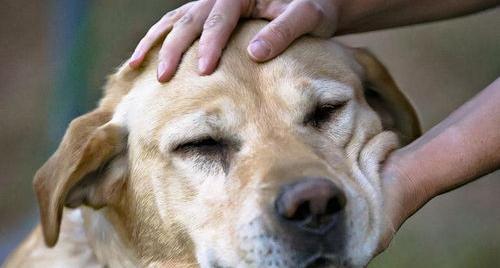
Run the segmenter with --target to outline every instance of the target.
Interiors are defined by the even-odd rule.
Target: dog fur
[[[347,197],[344,245],[339,253],[317,252],[329,259],[331,267],[357,267],[366,265],[376,252],[381,236],[390,226],[386,221],[379,172],[379,167],[389,152],[399,146],[398,137],[405,143],[419,136],[419,124],[413,108],[397,87],[385,68],[367,51],[346,47],[332,40],[302,37],[280,56],[266,63],[256,64],[248,58],[245,48],[251,37],[266,23],[252,20],[239,26],[223,54],[220,65],[214,74],[202,77],[197,74],[197,43],[186,53],[174,78],[169,83],[161,84],[156,81],[157,48],[139,70],[131,69],[126,62],[108,81],[103,98],[96,109],[74,120],[70,125],[58,149],[36,174],[34,184],[39,203],[41,223],[5,263],[6,267],[306,267],[309,261],[301,245],[282,232],[270,214],[269,207],[281,187],[300,176],[319,176],[329,178],[344,191]],[[220,148],[203,151],[196,147],[196,142],[207,137],[223,142]],[[310,114],[325,105],[331,108],[326,119],[316,123]]]

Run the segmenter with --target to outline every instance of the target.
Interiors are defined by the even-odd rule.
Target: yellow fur
[[[53,250],[43,246],[39,227],[6,263],[6,267],[68,266],[70,260],[78,260],[70,267],[107,266],[114,267],[210,267],[215,258],[223,267],[264,267],[266,257],[250,253],[257,247],[276,241],[269,237],[248,241],[247,237],[264,232],[272,234],[277,227],[269,219],[267,210],[282,185],[300,176],[320,176],[330,178],[346,192],[348,226],[345,256],[336,257],[347,266],[361,266],[366,264],[374,254],[381,234],[386,229],[379,179],[378,165],[397,144],[396,134],[383,129],[380,118],[368,105],[363,94],[366,83],[376,85],[375,89],[392,107],[398,129],[409,141],[418,134],[418,122],[411,107],[380,63],[365,51],[345,47],[333,41],[304,37],[297,41],[282,55],[268,63],[256,64],[248,58],[245,48],[251,37],[263,26],[264,22],[248,22],[239,28],[226,49],[216,72],[209,76],[199,76],[196,71],[197,43],[187,52],[173,80],[165,84],[156,82],[157,50],[152,52],[141,70],[132,70],[126,63],[109,79],[104,96],[97,109],[72,123],[58,150],[36,175],[35,184],[40,206],[45,241],[51,246],[59,239]],[[228,154],[228,168],[203,156],[184,155],[174,150],[181,143],[206,136],[230,140],[237,144]],[[319,103],[346,103],[320,130],[312,127],[303,119]],[[280,264],[291,257],[285,253],[271,257]],[[72,211],[66,210],[60,220],[64,205],[80,207]],[[68,218],[71,212],[83,220]]]

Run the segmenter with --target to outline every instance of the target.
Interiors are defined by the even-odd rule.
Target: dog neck
[[[105,265],[108,267],[139,267],[139,262],[130,246],[120,237],[119,233],[116,229],[106,217],[107,212],[105,208],[100,210],[94,210],[90,208],[84,207],[80,208],[84,227],[89,245],[100,263]]]

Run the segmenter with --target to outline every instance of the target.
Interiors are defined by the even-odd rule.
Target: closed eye
[[[205,137],[180,144],[172,151],[183,158],[195,160],[195,166],[205,170],[211,170],[215,167],[221,167],[224,172],[227,173],[229,169],[231,160],[233,154],[238,151],[240,146],[238,142],[229,140],[220,139],[216,139],[209,137]]]
[[[305,117],[304,122],[306,125],[310,125],[315,128],[320,128],[326,123],[332,120],[335,115],[344,107],[347,102],[341,102],[334,104],[320,104],[316,106],[314,110]]]
[[[206,137],[198,139],[192,141],[186,142],[179,145],[173,150],[174,152],[185,153],[192,152],[201,154],[206,155],[222,152],[227,146],[223,141],[219,140],[209,137]]]

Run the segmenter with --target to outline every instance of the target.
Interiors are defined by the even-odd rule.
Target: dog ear
[[[84,204],[95,208],[99,208],[106,205],[110,198],[114,198],[122,176],[127,168],[122,161],[114,161],[120,158],[124,159],[123,155],[126,148],[126,132],[122,127],[109,122],[113,113],[97,109],[72,121],[64,136],[62,141],[57,150],[37,172],[33,183],[39,205],[43,233],[46,244],[50,247],[55,245],[58,239],[64,205],[75,207]]]
[[[421,129],[419,120],[413,106],[398,87],[393,79],[388,72],[384,65],[371,53],[367,49],[356,48],[354,55],[358,62],[363,66],[364,72],[364,88],[365,98],[368,103],[379,115],[382,121],[383,128],[389,130],[395,131],[403,144],[407,144],[421,135]]]

